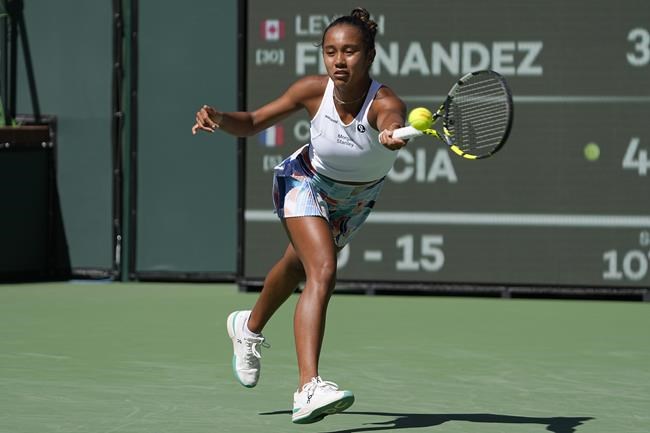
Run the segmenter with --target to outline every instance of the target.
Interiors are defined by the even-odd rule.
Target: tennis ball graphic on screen
[[[593,142],[589,142],[591,143],[586,144],[583,150],[585,158],[589,161],[595,161],[599,159],[600,154],[600,150],[599,146],[595,143]]]
[[[422,107],[418,107],[410,111],[408,117],[408,121],[411,126],[418,130],[424,130],[430,128],[432,124],[433,119],[432,118],[433,115],[431,111],[426,108]]]

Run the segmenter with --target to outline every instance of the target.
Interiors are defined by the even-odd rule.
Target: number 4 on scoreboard
[[[639,149],[640,137],[632,137],[624,155],[622,163],[623,169],[637,170],[639,176],[646,176],[650,168],[650,161],[648,158],[648,153],[646,149]]]

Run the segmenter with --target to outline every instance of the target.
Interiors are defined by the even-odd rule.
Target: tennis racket
[[[454,84],[444,102],[433,115],[433,123],[429,129],[418,130],[411,126],[396,129],[393,133],[394,138],[409,139],[425,135],[435,137],[447,144],[454,153],[468,159],[479,159],[489,157],[502,148],[510,133],[513,117],[513,105],[511,92],[504,78],[490,69],[466,74]],[[442,128],[434,129],[439,118],[442,118]]]

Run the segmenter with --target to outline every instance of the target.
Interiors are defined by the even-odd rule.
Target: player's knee
[[[322,262],[317,266],[311,268],[307,274],[307,278],[313,287],[317,287],[321,290],[328,292],[334,288],[336,277],[336,262],[327,260]]]

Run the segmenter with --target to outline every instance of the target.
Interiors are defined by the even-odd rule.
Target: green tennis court
[[[327,334],[321,362],[321,376],[355,392],[357,400],[350,410],[306,427],[290,423],[291,398],[297,382],[291,325],[295,296],[281,309],[264,332],[272,347],[264,351],[262,377],[256,389],[246,389],[238,384],[231,373],[231,347],[223,322],[232,309],[251,306],[257,295],[238,292],[234,285],[200,284],[50,283],[0,286],[0,433],[99,432],[328,432],[389,432],[571,433],[647,433],[650,429],[650,317],[646,303],[591,301],[515,300],[464,298],[337,295],[329,305]]]

